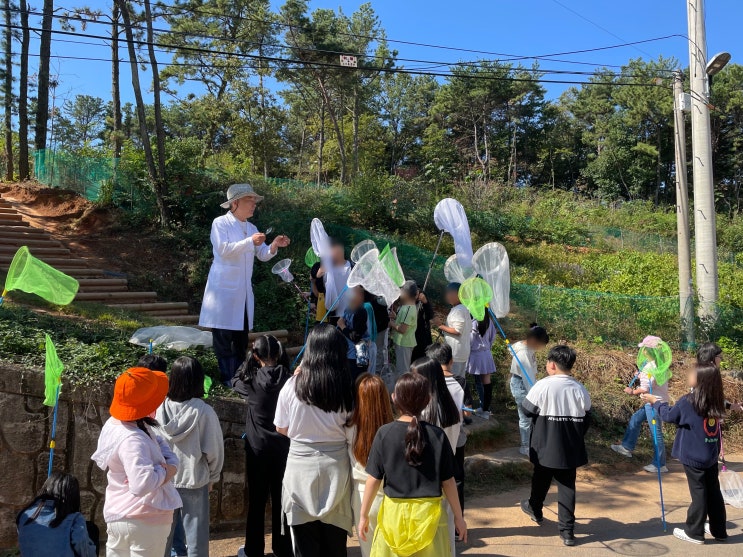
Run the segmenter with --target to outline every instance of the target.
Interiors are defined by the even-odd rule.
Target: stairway
[[[198,316],[188,314],[188,302],[158,302],[156,292],[135,292],[128,289],[127,279],[118,277],[101,269],[91,268],[86,260],[72,255],[70,250],[44,230],[30,226],[12,204],[0,196],[0,271],[7,272],[13,257],[19,247],[26,245],[32,255],[61,271],[79,280],[80,288],[75,300],[99,303],[118,309],[138,312],[153,319],[184,324],[197,324]]]

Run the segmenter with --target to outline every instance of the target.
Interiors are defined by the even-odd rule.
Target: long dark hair
[[[706,365],[710,364],[715,365],[715,359],[723,354],[723,350],[715,342],[708,342],[703,344],[698,348],[697,355],[697,365]]]
[[[441,364],[432,358],[426,357],[417,359],[411,366],[411,371],[425,377],[429,381],[430,397],[429,403],[422,413],[422,418],[426,421],[445,429],[460,422],[460,410],[456,405],[448,389]]]
[[[394,392],[394,403],[401,414],[413,418],[406,429],[405,444],[405,458],[409,465],[417,467],[422,463],[422,457],[425,446],[425,442],[421,420],[421,414],[428,404],[430,397],[430,389],[428,380],[421,374],[407,372],[398,378]]]
[[[270,366],[282,366],[289,369],[289,359],[280,341],[274,335],[260,335],[253,343],[252,349],[248,351],[245,362],[241,365],[237,372],[238,377],[246,383],[251,382],[255,377],[261,365],[259,360]]]
[[[491,322],[491,318],[488,311],[486,312],[484,318],[481,320],[477,321],[477,327],[478,333],[480,337],[484,337],[488,330],[490,326]]]
[[[55,528],[61,524],[68,515],[80,512],[81,508],[80,493],[79,483],[76,477],[69,474],[58,472],[53,472],[45,482],[37,498],[29,506],[37,505],[34,511],[24,524],[28,524],[36,520],[41,512],[47,501],[54,501],[55,518],[50,522],[50,527]]]
[[[394,420],[389,393],[381,376],[364,373],[356,380],[356,397],[354,409],[348,424],[356,427],[355,437],[351,448],[356,461],[362,465],[366,466],[373,441],[379,428]]]
[[[722,377],[719,368],[713,364],[698,365],[696,367],[696,385],[693,391],[690,395],[692,405],[696,413],[704,418],[723,418],[725,414],[725,402]]]
[[[334,326],[327,324],[319,324],[311,331],[307,339],[305,355],[300,366],[301,370],[296,379],[295,390],[297,397],[304,403],[317,407],[326,412],[350,412],[353,408],[353,380],[349,370],[346,357],[348,346],[345,338]]]
[[[173,363],[170,370],[169,383],[168,398],[175,402],[185,402],[194,398],[204,398],[204,387],[205,373],[199,361],[193,357],[183,356],[176,359]]]

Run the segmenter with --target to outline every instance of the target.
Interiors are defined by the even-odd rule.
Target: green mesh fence
[[[114,180],[118,160],[111,158],[106,158],[95,156],[89,156],[63,151],[39,150],[34,153],[34,172],[38,181],[48,186],[70,190],[76,192],[91,201],[98,201],[103,187]]]

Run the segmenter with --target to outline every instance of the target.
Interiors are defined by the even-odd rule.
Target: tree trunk
[[[120,80],[119,39],[119,32],[120,10],[117,2],[114,2],[112,12],[112,29],[111,34],[112,64],[111,68],[112,72],[112,113],[113,120],[112,141],[113,155],[115,159],[121,158],[122,144],[122,114],[121,103]]]
[[[5,66],[4,87],[4,133],[5,141],[6,173],[5,177],[8,182],[13,181],[14,177],[13,144],[12,121],[13,95],[13,76],[12,72],[13,68],[12,53],[12,16],[10,0],[4,0],[3,6],[5,13],[4,46]]]
[[[354,175],[358,175],[359,171],[359,121],[360,117],[359,112],[359,101],[358,86],[356,83],[354,87],[353,122],[353,163]]]
[[[37,104],[35,128],[35,146],[36,150],[43,150],[46,148],[47,136],[47,127],[49,115],[49,92],[50,70],[51,35],[54,5],[54,0],[44,0],[43,5],[42,31],[40,41],[37,98]]]
[[[333,109],[331,100],[328,92],[322,79],[318,76],[317,78],[321,94],[328,111],[338,141],[339,153],[341,160],[341,168],[340,177],[341,183],[346,183],[347,179],[346,173],[347,161],[344,136],[343,136],[341,127],[337,115]]]
[[[24,181],[30,178],[29,159],[28,128],[29,124],[28,111],[28,69],[30,37],[28,21],[28,5],[26,0],[21,0],[20,4],[21,38],[20,72],[19,81],[19,94],[18,103],[19,125],[19,177],[20,181]]]
[[[160,214],[161,222],[166,223],[169,219],[169,213],[161,187],[161,182],[154,159],[146,122],[146,112],[139,77],[139,69],[131,22],[129,3],[125,0],[115,0],[119,6],[121,14],[125,32],[130,62],[132,84],[135,98],[136,109],[145,160]]]
[[[146,22],[147,46],[153,77],[153,101],[155,125],[155,129],[158,160],[158,176],[161,183],[160,187],[165,191],[167,187],[165,181],[165,176],[166,172],[165,167],[166,156],[165,151],[165,132],[162,119],[161,98],[161,91],[159,71],[154,46],[154,38],[150,0],[144,0],[144,6]]]
[[[321,104],[320,127],[320,133],[318,149],[318,165],[317,184],[319,185],[321,182],[321,178],[323,170],[323,161],[325,137],[325,104],[324,99]]]

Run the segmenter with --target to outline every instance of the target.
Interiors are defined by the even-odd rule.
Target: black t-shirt
[[[428,498],[442,496],[441,483],[454,477],[455,464],[452,448],[443,430],[428,423],[422,422],[425,445],[420,466],[415,467],[410,465],[405,458],[405,439],[408,423],[395,421],[380,428],[376,435],[367,461],[366,472],[373,477],[384,481],[384,494],[392,498]]]

